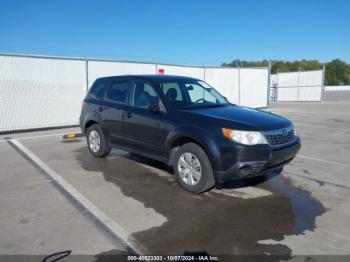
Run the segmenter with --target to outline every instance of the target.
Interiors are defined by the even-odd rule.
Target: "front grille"
[[[285,133],[284,135],[282,132],[279,132],[275,134],[266,134],[267,141],[272,145],[279,145],[287,143],[295,138],[295,134],[296,136],[294,129],[293,129]]]

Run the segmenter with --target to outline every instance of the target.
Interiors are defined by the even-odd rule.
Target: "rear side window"
[[[106,97],[110,100],[114,102],[121,103],[127,103],[128,95],[129,85],[128,81],[112,81],[110,86],[108,90],[107,91]]]
[[[95,81],[93,85],[90,89],[90,92],[89,92],[92,97],[100,99],[104,97],[107,87],[107,80],[103,79],[99,79]]]

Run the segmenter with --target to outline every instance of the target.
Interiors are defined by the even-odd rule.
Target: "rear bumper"
[[[267,146],[265,150],[264,154],[261,154],[261,147],[259,150],[259,157],[255,154],[251,154],[251,159],[247,160],[246,156],[243,161],[239,159],[230,167],[226,170],[222,171],[214,171],[214,174],[217,181],[221,182],[242,178],[252,177],[261,175],[265,174],[269,172],[280,170],[296,156],[301,147],[300,139],[297,138],[289,144],[278,147]],[[247,155],[240,151],[238,155]],[[265,156],[265,159],[261,159],[261,155],[266,155]],[[250,147],[248,150],[251,152],[252,148]],[[240,150],[244,151],[246,149],[242,148]]]

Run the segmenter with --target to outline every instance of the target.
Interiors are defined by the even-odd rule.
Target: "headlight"
[[[250,131],[233,130],[225,128],[222,128],[222,133],[223,131],[224,136],[235,142],[246,145],[266,144],[267,144],[267,142],[265,138],[260,132]]]

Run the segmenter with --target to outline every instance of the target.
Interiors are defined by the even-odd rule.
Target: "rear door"
[[[155,155],[162,156],[164,141],[161,141],[159,133],[160,124],[163,120],[163,115],[150,111],[149,106],[155,99],[159,97],[152,83],[144,80],[134,80],[132,84],[129,110],[125,114],[125,133],[130,142],[130,147],[136,150]]]
[[[110,80],[108,84],[108,88],[105,95],[103,105],[99,107],[99,111],[103,120],[104,126],[109,135],[110,140],[112,143],[116,143],[120,145],[126,145],[125,135],[124,112],[127,110],[130,90],[129,86],[130,86],[128,78],[116,78]]]

